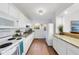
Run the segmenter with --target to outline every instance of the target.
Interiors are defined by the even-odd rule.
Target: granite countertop
[[[59,35],[57,34],[54,36],[65,41],[77,47],[79,47],[79,39],[68,36],[64,35]]]
[[[32,32],[24,34],[23,37],[25,37],[25,38],[34,32],[33,30]]]

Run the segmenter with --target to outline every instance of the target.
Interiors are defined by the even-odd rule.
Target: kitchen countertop
[[[22,40],[17,40],[5,41],[1,43],[0,42],[0,46],[2,44],[11,42],[13,44],[11,45],[0,49],[0,54],[3,53],[4,53],[10,49],[14,47],[20,42],[23,40],[21,39]]]
[[[74,33],[68,32],[64,32],[63,34],[71,37],[79,39],[79,33]]]
[[[79,47],[79,39],[68,36],[64,35],[59,35],[57,34],[54,36],[65,41],[77,47]]]
[[[10,49],[16,46],[16,44],[17,46],[19,42],[23,41],[23,39],[18,40],[14,39],[16,40],[7,40],[0,42],[0,45],[11,42],[12,44],[12,45],[2,48],[0,48],[0,54],[3,53],[4,53]],[[31,33],[28,34],[22,37],[23,38],[27,38]]]
[[[35,31],[30,32],[32,33],[27,33],[22,36],[26,38],[27,37]]]

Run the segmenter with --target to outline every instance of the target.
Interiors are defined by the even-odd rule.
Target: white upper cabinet
[[[24,14],[18,8],[16,8],[17,7],[10,3],[0,3],[0,17],[3,17],[5,19],[12,21],[14,22],[14,27],[17,27],[17,26],[21,28],[26,26],[27,23],[28,25],[29,21],[28,18],[24,16]],[[2,26],[2,24],[6,26],[5,23],[1,23]],[[19,22],[17,23],[17,22]],[[4,21],[5,21],[5,20]],[[17,25],[18,24],[18,25]]]
[[[19,18],[22,20],[24,20],[24,22],[29,23],[30,22],[28,18],[23,14],[19,11]]]
[[[9,4],[9,15],[15,18],[19,18],[19,13],[16,7],[11,4]]]
[[[10,11],[8,9],[9,7],[8,3],[0,3],[0,11],[7,13]]]

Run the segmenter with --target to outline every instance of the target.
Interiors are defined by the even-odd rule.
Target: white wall
[[[64,30],[63,28],[64,32],[70,32],[71,30],[71,21],[74,20],[79,20],[79,4],[73,4],[73,5],[65,10],[59,15],[56,17],[56,31],[58,34],[58,28],[57,30],[58,25],[63,24]],[[67,11],[67,14],[63,13],[66,11]]]
[[[59,32],[58,28],[60,24],[61,25],[64,23],[62,21],[64,20],[60,17],[56,17],[56,33],[60,33]]]

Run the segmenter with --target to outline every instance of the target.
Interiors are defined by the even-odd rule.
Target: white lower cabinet
[[[79,48],[71,44],[68,44],[67,54],[70,55],[79,55]]]
[[[56,50],[58,54],[63,55],[64,54],[65,56],[66,52],[66,48],[67,50],[66,45],[66,43],[60,39],[56,38],[54,38],[53,41],[53,46],[55,50]]]
[[[57,38],[53,38],[53,47],[59,55],[79,55],[79,47],[77,47],[61,39]]]
[[[70,50],[68,50],[67,53],[67,55],[76,55]]]
[[[46,38],[47,33],[48,32],[43,30],[45,29],[35,29],[34,36],[34,38]]]
[[[11,48],[7,51],[3,53],[0,54],[5,55],[18,55],[18,45],[15,46]]]
[[[24,42],[24,53],[22,54],[26,54],[32,42],[34,37],[34,33],[31,34],[27,37],[22,39],[25,39],[23,40]]]

